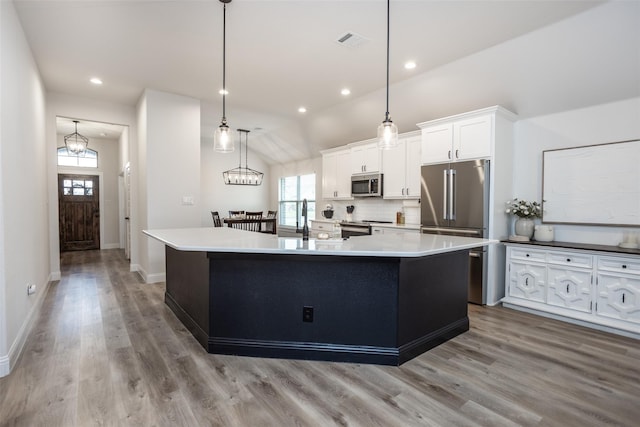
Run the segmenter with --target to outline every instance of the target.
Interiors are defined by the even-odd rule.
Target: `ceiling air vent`
[[[335,41],[341,45],[346,46],[352,48],[356,48],[370,40],[363,36],[353,32],[346,32]]]

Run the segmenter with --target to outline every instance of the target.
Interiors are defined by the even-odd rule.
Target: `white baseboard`
[[[44,298],[44,297],[51,282],[50,280],[36,292],[37,299],[31,310],[22,325],[15,339],[9,349],[9,354],[7,355],[0,356],[0,377],[8,375],[11,371],[12,367],[15,366],[23,350],[28,336],[35,320],[39,315]]]
[[[136,270],[133,270],[133,265],[130,271],[137,271],[145,283],[149,284],[162,282],[166,281],[166,273],[153,273],[151,274],[146,272],[140,265],[136,265]]]
[[[1,356],[0,357],[0,378],[8,375],[10,372],[9,356],[7,355],[3,355]]]
[[[108,243],[110,244],[105,244],[101,245],[101,249],[120,249],[120,244],[118,243]]]
[[[59,271],[55,272],[51,272],[48,278],[48,282],[55,281],[60,281],[61,279],[61,272]]]

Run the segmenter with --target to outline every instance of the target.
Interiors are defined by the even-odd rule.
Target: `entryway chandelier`
[[[70,156],[74,156],[83,157],[85,156],[89,140],[85,137],[77,132],[77,126],[80,121],[74,120],[75,126],[75,132],[64,137],[65,144],[67,151]]]
[[[222,103],[222,117],[220,126],[216,130],[214,134],[214,151],[224,153],[229,153],[234,151],[234,142],[232,136],[231,130],[227,124],[225,106],[226,92],[227,94],[226,85],[226,5],[232,1],[230,0],[220,0],[223,5],[223,72]]]
[[[248,134],[250,131],[242,129],[238,129],[239,134],[239,167],[223,172],[223,178],[226,185],[250,185],[257,186],[262,184],[264,173],[255,170],[248,167]],[[241,167],[242,147],[242,136],[243,132],[245,136],[245,166]]]

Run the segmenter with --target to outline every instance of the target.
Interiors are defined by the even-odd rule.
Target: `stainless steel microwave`
[[[379,172],[374,174],[363,174],[353,175],[351,179],[351,193],[353,197],[379,197],[383,195],[383,175]]]

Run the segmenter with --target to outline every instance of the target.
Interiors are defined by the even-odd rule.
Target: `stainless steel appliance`
[[[490,163],[487,159],[470,161],[421,166],[421,211],[422,233],[434,234],[457,235],[472,237],[486,237],[488,228],[489,185],[488,184]],[[485,303],[484,290],[486,263],[486,248],[477,248],[470,251],[469,280],[469,302],[480,304]]]
[[[348,238],[353,236],[372,235],[370,223],[359,222],[341,222],[341,234],[342,238]]]
[[[351,193],[353,197],[379,197],[383,195],[383,175],[379,172],[374,174],[363,174],[353,175],[351,179]]]

